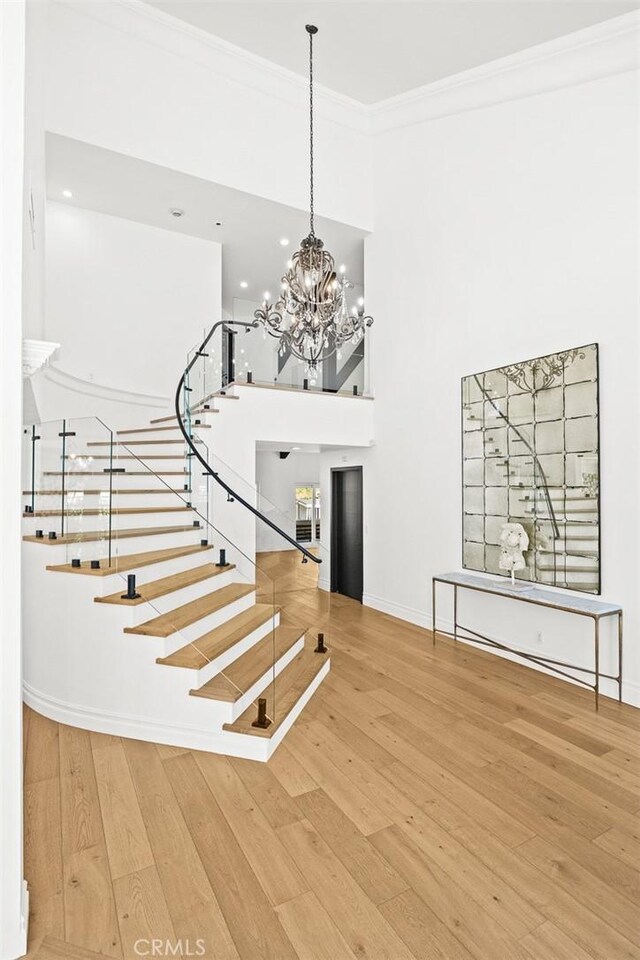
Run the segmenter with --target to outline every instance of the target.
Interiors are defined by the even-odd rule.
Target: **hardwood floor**
[[[182,947],[177,956],[201,955],[210,960],[603,960],[636,960],[640,955],[640,736],[640,712],[605,698],[597,716],[588,692],[444,638],[433,651],[428,632],[334,596],[329,621],[314,584],[315,571],[285,553],[262,557],[261,566],[276,579],[286,625],[297,625],[304,617],[327,630],[333,668],[268,765],[99,735],[61,725],[26,710],[25,812],[26,830],[25,870],[31,892],[30,956],[45,960],[89,960],[97,956],[137,960],[157,940]]]

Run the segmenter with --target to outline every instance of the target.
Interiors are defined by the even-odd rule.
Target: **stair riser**
[[[166,656],[188,643],[195,641],[204,634],[225,623],[232,618],[255,604],[255,593],[252,592],[217,611],[183,628],[161,641],[164,645],[159,656]]]
[[[134,626],[143,623],[156,616],[170,611],[181,605],[188,603],[234,582],[234,570],[227,573],[212,577],[141,604],[129,606],[125,604],[121,605],[111,605],[130,613],[125,626]],[[120,583],[126,587],[126,574]],[[137,585],[139,590],[143,585]]]
[[[172,509],[168,512],[112,514],[111,519],[111,530],[115,533],[121,529],[167,526],[183,526],[193,522],[199,516],[191,511],[176,511]],[[96,515],[92,514],[70,513],[65,516],[64,521],[65,534],[79,532],[86,530],[104,530],[107,534],[109,526],[108,512]],[[23,535],[34,535],[36,529],[43,529],[46,533],[50,528],[60,532],[62,518],[59,516],[23,517]]]
[[[168,548],[198,544],[201,537],[207,537],[202,530],[193,528],[193,531],[189,530],[180,532],[146,536],[143,534],[139,536],[119,539],[115,530],[112,542],[112,551],[113,555],[122,554],[137,553]],[[84,551],[83,558],[91,557],[91,551],[86,549],[92,544],[81,544]]]
[[[229,719],[223,722],[234,722],[264,690],[270,686],[273,680],[274,672],[273,668],[269,668],[265,673],[253,686],[249,688],[237,702],[229,705]],[[275,663],[276,687],[276,709],[277,707],[277,678],[281,671],[303,650],[305,641],[304,635]]]
[[[155,508],[184,506],[186,501],[191,500],[189,493],[179,489],[177,493],[166,492],[150,493],[114,493],[111,501],[114,508],[120,508],[151,507]],[[64,502],[66,511],[81,511],[85,509],[101,509],[108,510],[109,504],[109,490],[102,488],[102,492],[98,494],[94,493],[88,494],[82,491],[67,493]],[[62,505],[62,497],[58,490],[56,493],[41,493],[35,496],[35,511],[60,510]],[[149,482],[144,489],[153,490],[159,489],[158,484]],[[31,497],[23,494],[23,506],[31,504]],[[99,485],[90,485],[95,489]],[[86,482],[87,487],[91,486]]]
[[[199,544],[201,536],[207,536],[200,530],[188,531],[151,536],[144,535],[118,540],[116,536],[112,540],[112,555],[144,552],[168,548]],[[43,544],[24,543],[24,547],[32,547],[39,552],[42,564],[63,564],[76,557],[82,560],[100,559],[105,560],[108,555],[108,546],[105,538],[99,541],[95,541],[63,544],[51,544],[47,541]],[[46,536],[49,527],[42,525]]]
[[[148,471],[148,476],[144,485],[149,485],[148,478],[166,471],[187,470],[185,450],[177,446],[170,454],[168,450],[154,450],[142,447],[134,451],[138,459],[127,456],[114,456],[113,465],[114,469],[122,468],[133,472]],[[101,448],[96,448],[93,454],[93,458],[90,462],[92,470],[102,470],[109,465],[108,456],[99,452]],[[119,480],[124,474],[118,473]],[[121,452],[127,454],[126,450]]]

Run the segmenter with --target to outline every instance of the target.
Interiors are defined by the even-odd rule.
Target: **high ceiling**
[[[313,21],[320,29],[316,42],[316,78],[319,83],[367,105],[639,8],[640,0],[438,0],[405,0],[360,2],[325,0],[286,2],[267,0],[256,2],[205,0],[146,0],[152,6],[297,73],[307,75],[307,38],[303,25]]]
[[[234,300],[261,301],[266,290],[277,295],[287,261],[308,231],[308,213],[287,206],[92,145],[51,133],[46,135],[47,195],[49,199],[209,240],[223,244],[222,265],[223,307],[232,313]],[[364,231],[316,216],[316,228],[330,250],[347,266],[349,276],[356,285],[355,295],[362,290]],[[171,208],[185,211],[179,219],[171,215]],[[287,239],[288,247],[280,242]]]

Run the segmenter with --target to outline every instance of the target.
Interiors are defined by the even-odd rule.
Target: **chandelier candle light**
[[[283,276],[280,296],[273,306],[267,299],[254,314],[255,319],[261,322],[270,335],[280,340],[279,352],[282,356],[288,352],[307,363],[309,373],[315,373],[318,364],[333,356],[342,345],[350,341],[355,345],[364,337],[365,328],[373,324],[373,317],[365,315],[362,298],[350,311],[347,302],[347,291],[355,285],[346,278],[344,266],[337,273],[333,256],[325,249],[323,242],[314,232],[314,116],[313,87],[313,37],[319,31],[315,25],[307,25],[305,29],[309,36],[309,108],[310,176],[310,227],[308,236],[301,241],[300,248],[289,261],[287,273]]]

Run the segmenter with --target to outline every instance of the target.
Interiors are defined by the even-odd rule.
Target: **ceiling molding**
[[[235,83],[278,99],[302,110],[307,110],[308,80],[294,72],[162,11],[139,0],[103,0],[97,3],[88,3],[84,0],[53,0],[57,5],[76,14],[82,15],[155,46],[173,55],[182,57]],[[369,119],[366,105],[316,83],[314,91],[318,116],[325,120],[365,134],[369,132]]]
[[[316,85],[317,114],[325,120],[364,134],[381,134],[406,126],[527,97],[621,73],[638,68],[640,60],[640,11],[633,11],[479,66],[371,105],[366,105],[326,87]],[[84,16],[157,47],[172,55],[182,57],[252,91],[258,91],[295,107],[306,110],[307,80],[296,73],[138,0],[104,0],[96,4],[72,0],[53,0],[55,4],[73,13]]]
[[[600,23],[421,87],[370,106],[371,129],[375,135],[403,127],[579,84],[636,69],[640,63],[640,11],[634,11]]]

